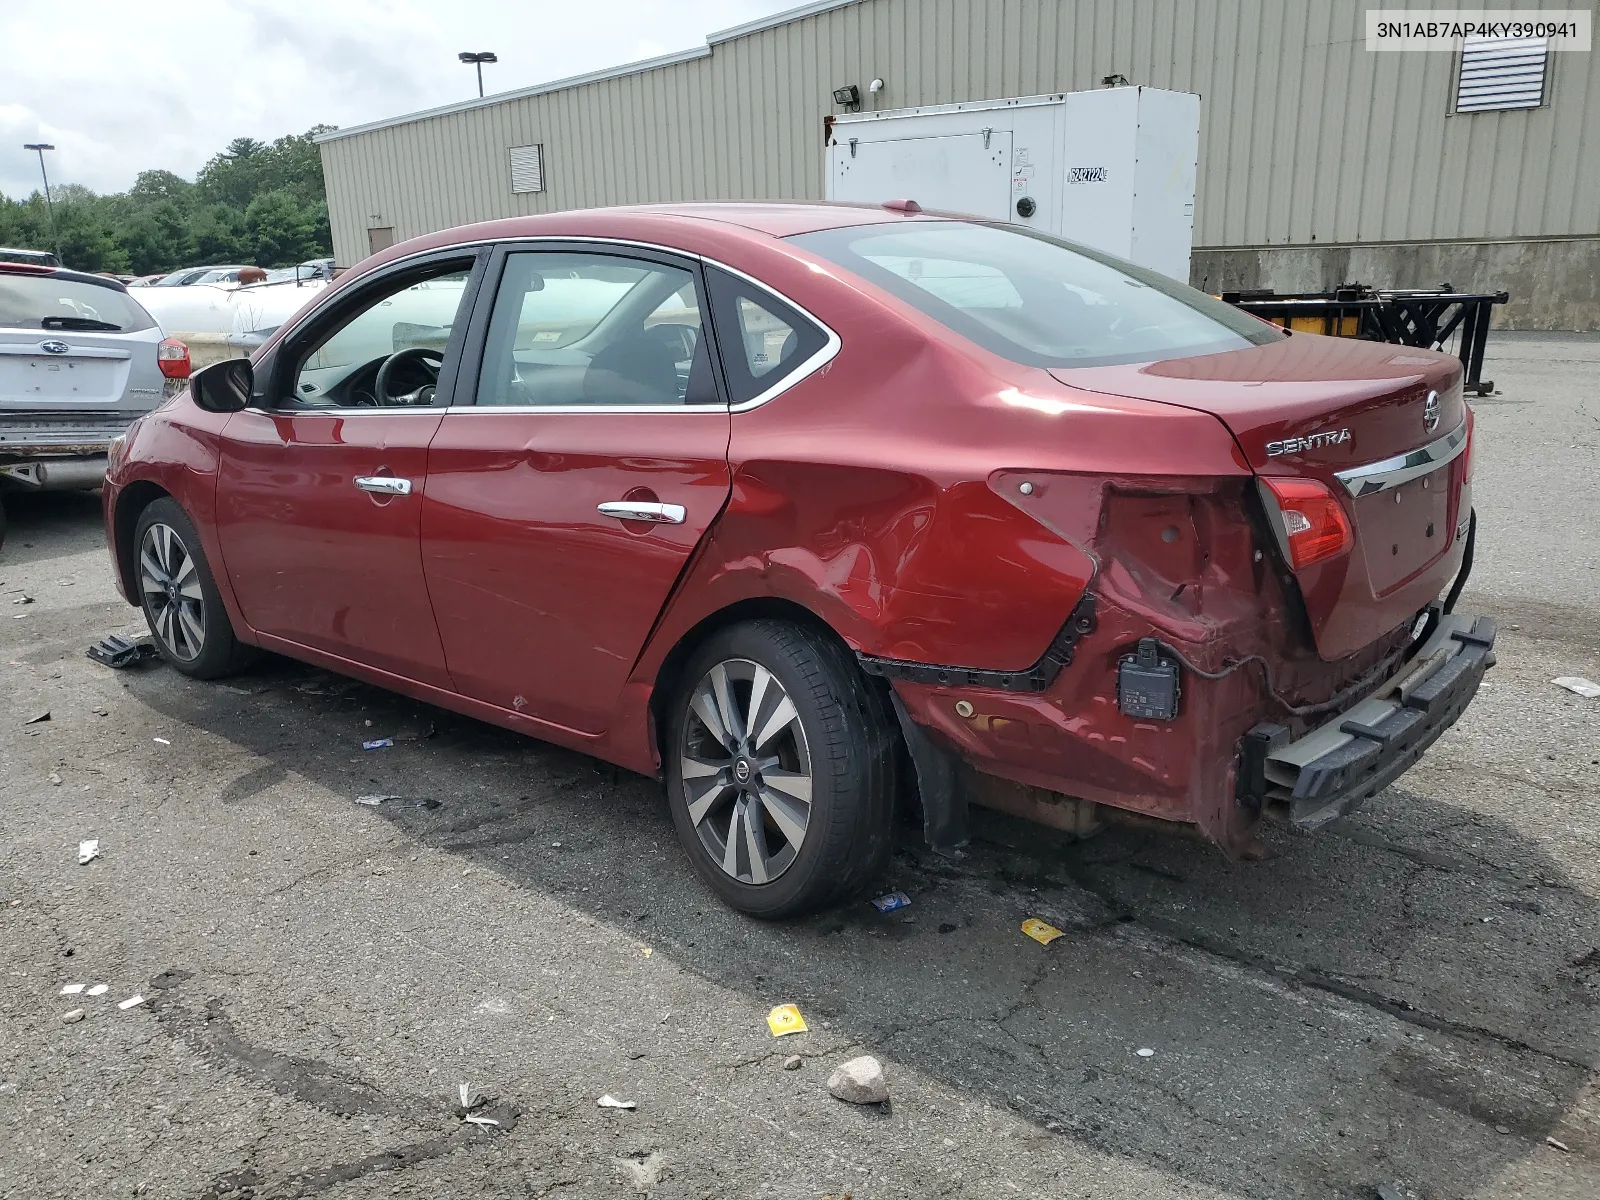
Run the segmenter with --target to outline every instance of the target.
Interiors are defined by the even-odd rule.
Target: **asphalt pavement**
[[[1011,820],[984,819],[970,856],[953,863],[927,854],[907,827],[880,886],[910,894],[911,907],[885,916],[864,902],[791,924],[757,924],[722,908],[692,875],[653,781],[278,658],[223,684],[195,684],[160,666],[113,673],[83,655],[101,634],[142,628],[111,586],[95,497],[14,499],[0,570],[0,1194],[9,1197],[661,1197],[1370,1197],[1594,1199],[1600,1192],[1600,704],[1551,685],[1553,676],[1600,677],[1599,337],[1496,334],[1486,370],[1501,392],[1478,402],[1479,563],[1462,604],[1500,621],[1499,662],[1467,716],[1413,770],[1358,814],[1311,837],[1272,828],[1267,862],[1235,867],[1201,844],[1119,831],[1076,844]],[[859,1109],[827,1095],[827,1072],[861,1052],[884,1062],[892,1103]],[[798,1004],[810,1031],[774,1039],[765,1014],[781,1002]],[[483,1094],[488,1126],[460,1119],[461,1084]],[[1020,934],[1028,916],[1066,931],[1046,948]],[[82,840],[98,839],[101,857],[79,866]],[[638,1104],[632,1111],[597,1107],[603,1093]],[[404,798],[377,808],[355,802],[376,792]]]

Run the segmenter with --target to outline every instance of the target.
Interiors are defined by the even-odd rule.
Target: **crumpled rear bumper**
[[[1284,806],[1293,825],[1312,830],[1352,811],[1411,767],[1431,744],[1459,718],[1474,697],[1487,669],[1494,665],[1495,623],[1490,617],[1448,613],[1410,664],[1374,694],[1294,741],[1281,725],[1259,724],[1246,735],[1239,765],[1239,798],[1252,807]]]

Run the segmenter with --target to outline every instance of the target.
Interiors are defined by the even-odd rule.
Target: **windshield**
[[[794,236],[791,241],[884,288],[982,347],[1021,364],[1060,368],[1191,357],[1273,342],[1283,335],[1244,312],[1160,274],[1094,250],[1018,228],[940,221],[898,226],[869,225],[833,229]]]
[[[156,323],[136,301],[121,290],[50,276],[13,275],[0,273],[0,326],[27,329],[88,329],[86,322],[98,323],[99,330],[105,332],[131,332],[152,328]]]

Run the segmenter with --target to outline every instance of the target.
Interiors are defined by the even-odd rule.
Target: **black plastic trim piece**
[[[925,838],[931,850],[948,857],[957,857],[968,841],[968,802],[960,785],[959,762],[953,755],[935,742],[914,722],[900,698],[891,691],[890,698],[914,766],[923,813]]]
[[[1085,591],[1044,654],[1030,669],[1012,672],[937,665],[858,654],[862,669],[869,675],[941,686],[964,686],[1020,692],[1041,692],[1052,685],[1062,669],[1073,661],[1077,642],[1096,627],[1096,601],[1093,593]]]

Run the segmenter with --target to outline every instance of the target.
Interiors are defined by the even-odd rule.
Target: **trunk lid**
[[[105,412],[117,410],[146,411],[161,402],[165,388],[154,349],[161,336],[158,329],[129,333],[107,333],[70,330],[0,329],[0,412]]]
[[[1312,478],[1328,487],[1342,504],[1353,528],[1354,544],[1348,552],[1296,571],[1319,656],[1331,662],[1357,651],[1407,621],[1441,593],[1460,565],[1470,508],[1463,443],[1468,419],[1458,359],[1427,350],[1302,333],[1263,345],[1217,354],[1150,363],[1052,370],[1052,376],[1074,388],[1171,404],[1212,414],[1232,432],[1242,458],[1257,475]]]

